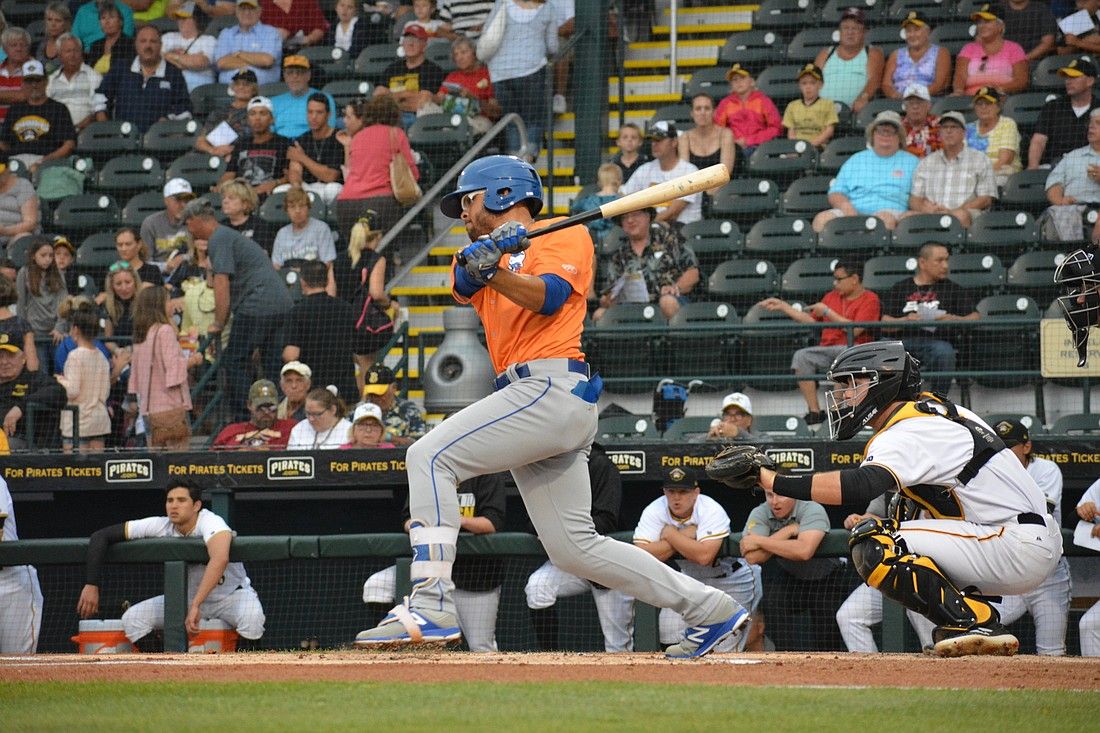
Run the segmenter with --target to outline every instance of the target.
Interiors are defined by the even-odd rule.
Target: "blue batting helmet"
[[[477,160],[468,165],[459,176],[456,190],[441,198],[440,208],[443,213],[452,218],[460,218],[462,211],[461,201],[464,195],[472,192],[485,191],[484,205],[489,211],[502,212],[521,202],[526,202],[533,217],[543,208],[543,192],[540,178],[533,166],[515,156],[495,155]]]

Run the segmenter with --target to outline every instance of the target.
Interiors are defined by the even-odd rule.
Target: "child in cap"
[[[820,68],[809,62],[798,71],[797,79],[802,99],[790,101],[784,112],[782,123],[787,130],[787,138],[804,140],[821,149],[833,136],[839,121],[834,102],[819,96],[823,85],[823,74]]]
[[[730,82],[731,93],[720,102],[715,113],[715,122],[730,129],[733,134],[735,143],[749,155],[756,146],[779,136],[782,130],[782,121],[774,102],[765,94],[755,88],[755,81],[750,70],[736,62],[727,73],[727,78]]]

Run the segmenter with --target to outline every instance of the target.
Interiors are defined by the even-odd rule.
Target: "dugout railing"
[[[261,648],[295,648],[299,639],[318,638],[318,625],[333,624],[323,646],[347,645],[367,614],[353,612],[363,602],[353,593],[367,574],[397,562],[396,598],[409,593],[409,537],[399,533],[347,535],[255,536],[234,538],[229,559],[244,562],[265,607],[269,632],[279,630],[261,640]],[[144,581],[124,591],[112,590],[113,598],[124,592],[134,594],[134,602],[162,591],[165,597],[164,650],[182,652],[188,648],[185,630],[187,564],[207,561],[207,552],[201,540],[150,539],[114,544],[108,550],[103,587],[125,583],[125,577],[142,573]],[[45,597],[41,651],[64,651],[77,627],[75,606],[82,584],[88,542],[87,538],[67,538],[0,542],[0,567],[28,564],[38,567]],[[500,558],[501,562],[524,560],[524,568],[535,568],[547,558],[535,535],[507,532],[490,535],[461,535],[458,542],[458,555]],[[902,607],[887,599],[883,607],[882,650],[889,652],[906,651],[907,625]],[[658,610],[650,606],[635,602],[635,651],[658,651]],[[847,557],[847,531],[832,529],[817,550],[817,558]],[[343,611],[338,614],[324,601],[322,587],[328,581],[341,585]],[[522,585],[507,582],[500,606],[523,604]],[[1067,556],[1096,556],[1072,544],[1072,531],[1063,529],[1064,550]],[[741,533],[735,533],[725,540],[721,554],[737,557]],[[325,565],[354,561],[346,573],[323,572]],[[514,638],[501,641],[502,649],[520,649]],[[108,594],[103,590],[104,617],[110,617]],[[616,533],[615,539],[630,542],[630,533]],[[599,632],[596,620],[589,614],[585,621]],[[565,623],[578,621],[563,615]],[[506,633],[516,635],[514,627]]]

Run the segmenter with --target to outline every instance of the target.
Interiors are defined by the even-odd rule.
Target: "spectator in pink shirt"
[[[1027,88],[1029,79],[1029,63],[1025,52],[1020,45],[1004,38],[1005,22],[997,15],[998,9],[996,5],[984,4],[969,17],[977,23],[976,40],[964,46],[957,57],[953,87],[953,95],[972,95],[983,86],[994,88],[1004,94],[1018,93]]]
[[[773,101],[761,91],[755,89],[755,82],[750,70],[735,62],[727,73],[727,78],[730,82],[731,93],[720,102],[714,116],[715,124],[731,129],[735,143],[748,154],[758,145],[779,136],[782,131],[781,116]]]

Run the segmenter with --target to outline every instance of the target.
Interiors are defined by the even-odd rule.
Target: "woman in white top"
[[[165,61],[179,68],[183,75],[189,92],[202,85],[215,82],[215,77],[212,62],[217,41],[215,37],[201,33],[190,2],[169,10],[169,17],[174,17],[177,22],[177,31],[164,34],[162,38],[162,54]]]
[[[306,419],[299,422],[291,431],[288,443],[288,450],[338,449],[346,442],[352,426],[345,417],[347,409],[344,403],[335,393],[335,389],[318,388],[313,390],[307,395],[304,408]]]

